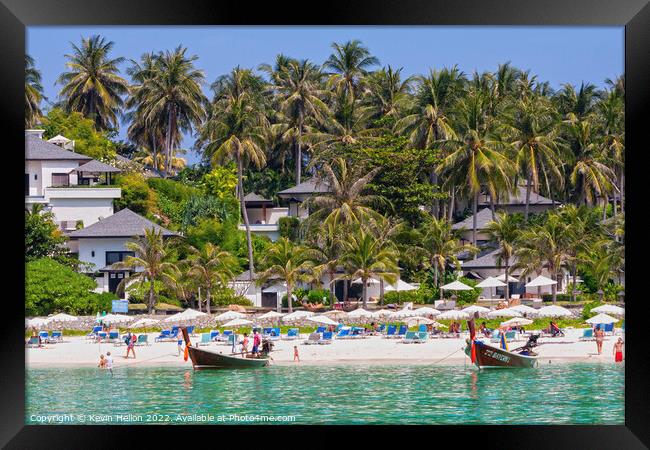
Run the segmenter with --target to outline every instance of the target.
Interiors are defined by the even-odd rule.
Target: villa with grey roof
[[[85,155],[74,152],[74,142],[60,135],[47,141],[43,139],[44,130],[25,130],[25,208],[30,211],[33,204],[41,204],[54,214],[55,221],[65,233],[83,226],[89,226],[104,218],[113,215],[113,200],[121,197],[121,188],[112,185],[112,175],[121,171],[107,164],[95,160]]]
[[[92,269],[87,273],[95,278],[97,285],[96,292],[116,292],[118,284],[133,273],[132,269],[115,267],[115,263],[121,262],[128,256],[134,256],[134,253],[126,249],[126,243],[132,241],[135,237],[144,236],[145,230],[153,228],[161,232],[164,238],[181,236],[154,223],[130,210],[125,208],[112,215],[97,222],[90,226],[69,233],[70,242],[77,248],[78,258],[81,262],[91,265]]]

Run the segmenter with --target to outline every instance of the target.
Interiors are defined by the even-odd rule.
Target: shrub
[[[583,307],[582,314],[582,318],[585,320],[589,319],[592,315],[591,310],[597,307],[602,305],[603,304],[597,301],[587,302]]]
[[[385,292],[384,297],[384,303],[387,304],[393,303],[400,304],[411,302],[417,304],[432,303],[435,298],[431,289],[425,285],[421,285],[418,289],[407,291],[393,291]]]
[[[278,222],[279,228],[279,233],[281,237],[285,237],[290,240],[295,242],[298,239],[300,222],[298,218],[294,217],[281,217]]]
[[[189,200],[193,195],[200,195],[202,194],[201,190],[195,187],[185,185],[179,182],[170,179],[156,178],[149,178],[147,181],[148,186],[155,190],[158,194],[162,194],[174,202],[181,202],[185,200]]]
[[[25,298],[25,315],[45,315],[58,311],[62,311],[72,314],[90,314],[99,310],[100,306],[107,303],[109,296],[92,292],[97,286],[95,280],[49,258],[42,258],[26,263]]]
[[[247,298],[245,296],[237,295],[233,289],[228,288],[224,288],[211,293],[211,305],[216,306],[225,306],[233,304],[245,306],[252,306],[252,302]]]
[[[305,300],[309,303],[315,303],[313,304],[322,303],[329,304],[330,291],[326,289],[313,289],[308,292]]]
[[[130,285],[126,290],[128,293],[130,303],[148,303],[148,299],[150,284],[147,280],[144,283],[136,282]],[[154,290],[157,300],[161,302],[174,304],[173,300],[169,296],[163,283],[159,281],[154,281]],[[179,306],[180,302],[178,302]]]
[[[153,208],[156,202],[156,195],[149,187],[143,175],[135,172],[118,176],[116,180],[122,191],[121,197],[114,200],[114,205],[116,210],[127,208],[143,216],[148,215]]]
[[[556,296],[556,300],[559,301],[571,301],[572,297],[570,293],[557,293]],[[545,302],[551,302],[552,300],[552,294],[543,294],[541,299]],[[583,299],[583,295],[576,295],[576,301],[582,301]]]

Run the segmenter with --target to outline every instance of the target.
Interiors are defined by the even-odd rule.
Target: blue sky
[[[65,69],[65,54],[71,52],[71,42],[78,43],[82,37],[98,33],[115,42],[114,55],[136,60],[145,52],[172,49],[181,44],[188,47],[188,53],[200,56],[197,65],[206,72],[206,95],[210,83],[236,66],[255,68],[262,63],[272,63],[278,53],[322,64],[330,54],[332,42],[341,42],[359,38],[383,64],[402,68],[405,75],[425,73],[431,68],[457,65],[466,73],[496,69],[499,63],[510,61],[514,65],[537,75],[540,80],[549,81],[554,89],[565,83],[578,84],[584,80],[603,87],[605,78],[614,78],[624,72],[624,27],[524,27],[434,26],[390,27],[385,26],[267,27],[212,26],[208,27],[154,27],[138,26],[94,27],[28,27],[27,32],[27,52],[35,59],[37,68],[42,72],[45,95],[54,101],[61,87],[55,84],[56,79]],[[194,140],[187,136],[182,143],[185,148],[190,148]],[[196,155],[187,154],[190,164],[198,159]],[[121,127],[120,136],[124,137],[125,127]]]

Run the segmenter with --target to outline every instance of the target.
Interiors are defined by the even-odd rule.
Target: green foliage
[[[191,186],[200,187],[202,184],[203,177],[210,172],[210,166],[203,164],[194,164],[190,166],[183,167],[174,178],[177,181],[183,184]]]
[[[141,283],[137,282],[132,284],[126,289],[128,293],[130,303],[147,303],[148,299],[150,283],[148,280]],[[161,281],[156,280],[154,283],[154,291],[159,302],[175,304],[167,294],[167,289]]]
[[[221,221],[227,221],[239,216],[237,214],[239,208],[238,203],[234,197],[229,197],[221,198],[210,196],[192,196],[190,199],[182,203],[180,222],[182,229],[195,225],[202,219],[217,219]]]
[[[187,185],[171,179],[157,178],[147,178],[147,184],[160,195],[163,195],[172,201],[177,202],[188,200],[193,196],[201,195],[201,191],[199,188]]]
[[[289,188],[294,184],[294,176],[289,172],[284,173],[270,168],[264,168],[261,170],[249,170],[245,173],[243,185],[245,193],[249,193],[254,192],[268,199],[274,199],[279,191]]]
[[[290,240],[294,242],[298,241],[299,234],[300,220],[295,217],[286,216],[288,217],[281,217],[278,221],[279,229],[279,233],[281,237],[285,237]]]
[[[556,296],[556,301],[565,301],[569,302],[573,299],[570,293],[557,293]],[[541,299],[545,302],[551,302],[552,300],[552,294],[543,294]],[[582,301],[584,296],[580,295],[576,295],[576,301]]]
[[[132,173],[123,174],[117,177],[116,181],[122,192],[121,198],[115,199],[114,204],[115,210],[119,210],[127,208],[140,215],[147,216],[154,208],[156,203],[157,197],[154,191],[150,189],[144,176],[140,173],[130,172]]]
[[[597,301],[593,301],[584,304],[582,312],[582,317],[585,321],[594,315],[591,312],[591,310],[602,305],[603,304]]]
[[[66,261],[66,250],[62,246],[67,240],[53,221],[53,215],[47,211],[42,213],[39,205],[31,213],[25,213],[25,253],[26,261],[30,261],[41,258],[48,257],[56,258],[60,263]]]
[[[210,172],[205,174],[202,178],[200,184],[206,194],[213,196],[220,199],[235,198],[235,189],[238,183],[236,169],[233,163],[226,166],[215,166]]]
[[[298,298],[303,298],[309,303],[317,304],[320,303],[329,304],[330,291],[326,289],[313,289],[308,292],[305,299],[304,295],[303,297]]]
[[[55,312],[64,312],[72,314],[91,314],[105,307],[109,297],[92,292],[97,286],[93,279],[59,263],[49,258],[42,258],[31,261],[26,264],[25,304],[25,315],[45,315]]]
[[[245,306],[253,306],[250,300],[243,296],[237,295],[234,290],[228,288],[220,289],[212,293],[211,300],[211,304],[215,306],[225,306],[233,304]]]
[[[74,151],[88,156],[94,159],[109,161],[115,158],[116,152],[116,146],[108,137],[107,133],[96,131],[93,120],[85,118],[82,114],[77,112],[67,113],[58,108],[53,108],[43,119],[43,128],[45,129],[44,138],[48,139],[60,134],[67,138],[75,141]]]

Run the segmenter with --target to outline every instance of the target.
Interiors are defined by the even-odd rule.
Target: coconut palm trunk
[[[622,172],[620,176],[620,180],[619,184],[620,190],[620,205],[621,213],[624,213],[624,173]]]
[[[477,191],[474,196],[473,205],[473,219],[472,224],[473,222],[472,231],[472,242],[475,247],[477,244],[477,212],[478,204],[479,192]],[[476,259],[478,255],[474,255],[474,259]]]
[[[573,285],[571,294],[572,302],[576,302],[577,274],[577,268],[576,264],[573,264],[572,270],[573,274],[572,272]]]
[[[206,312],[209,316],[211,313],[211,290],[212,289],[208,288],[206,290]]]
[[[530,197],[532,185],[532,176],[529,172],[527,179],[526,193],[525,212],[524,217],[525,221],[528,221],[529,215],[529,211]]]
[[[450,193],[450,197],[448,213],[448,220],[451,222],[453,218],[454,209],[455,201],[455,193],[454,189],[451,189]]]
[[[302,138],[302,113],[298,123],[298,135],[296,143],[296,185],[301,183],[302,159],[302,150],[301,146]]]
[[[362,304],[364,309],[366,308],[367,304],[367,278],[362,278],[363,287],[362,288]]]
[[[148,314],[152,314],[153,312],[155,301],[155,296],[154,283],[153,279],[150,278],[149,296],[148,307]]]
[[[336,285],[334,281],[333,282],[334,276],[334,272],[330,270],[329,275],[329,279],[330,299],[330,306],[332,310],[334,309],[335,297],[335,289]]]
[[[557,296],[557,284],[553,284],[552,287],[552,298],[553,304],[556,304]],[[557,275],[554,270],[553,273],[551,275],[552,280],[556,281]]]
[[[287,287],[287,299],[288,309],[288,313],[292,313],[293,312],[292,301],[292,284],[287,280],[286,279]]]
[[[164,175],[165,179],[168,176],[172,142],[172,112],[171,107],[168,112],[167,134],[166,139],[166,150],[165,148],[166,155],[164,167]],[[156,164],[155,159],[153,164]]]
[[[238,173],[238,187],[242,214],[244,221],[246,231],[248,252],[249,264],[249,281],[252,282],[254,269],[253,255],[252,242],[249,219],[245,205],[244,197],[243,180],[243,174],[242,161],[240,156],[237,157]]]
[[[509,284],[509,258],[505,258],[505,285],[506,283],[505,290],[505,297],[506,301],[508,301],[510,297]]]
[[[380,280],[380,306],[383,306],[384,294],[384,282],[383,278],[381,279]]]

